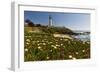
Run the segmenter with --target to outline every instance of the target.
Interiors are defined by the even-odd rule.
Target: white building
[[[49,15],[49,26],[48,24],[49,27],[53,25],[52,17]]]

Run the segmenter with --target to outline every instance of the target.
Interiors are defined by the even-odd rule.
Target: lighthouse
[[[52,26],[52,18],[50,14],[49,17],[49,26],[48,24],[49,27]]]

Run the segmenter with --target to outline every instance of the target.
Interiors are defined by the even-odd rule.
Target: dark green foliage
[[[42,28],[42,31],[48,33],[53,33],[66,34],[73,34],[73,30],[72,32],[70,29],[63,27],[49,27],[47,28]]]

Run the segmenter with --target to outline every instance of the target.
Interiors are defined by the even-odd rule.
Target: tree
[[[29,27],[33,27],[35,25],[31,20],[27,19],[25,21],[26,24],[27,22]]]
[[[41,27],[43,25],[39,24],[36,24],[37,27]]]
[[[32,22],[28,19],[26,19],[25,22],[27,23]]]
[[[29,27],[33,27],[34,25],[34,23],[33,22],[29,22],[28,25]]]

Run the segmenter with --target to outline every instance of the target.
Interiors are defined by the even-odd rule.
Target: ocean
[[[83,41],[90,41],[90,33],[86,33],[88,34],[82,34],[76,35],[72,35],[73,38]],[[78,33],[80,33],[79,31]],[[81,31],[81,33],[82,33],[82,32]],[[84,32],[83,31],[83,33],[84,33]]]

